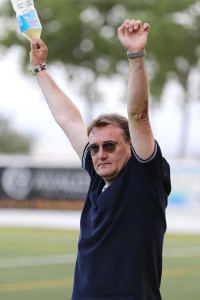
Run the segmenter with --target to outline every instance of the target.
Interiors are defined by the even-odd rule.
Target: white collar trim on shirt
[[[107,185],[107,184],[105,184],[102,190],[103,193],[108,186]]]

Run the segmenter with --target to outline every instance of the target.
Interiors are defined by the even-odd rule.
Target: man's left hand
[[[141,20],[134,21],[136,20],[132,20],[126,19],[128,20],[125,20],[121,27],[118,28],[118,38],[120,41],[122,45],[127,51],[128,52],[137,52],[145,49],[147,42],[147,38],[150,27],[148,23],[145,23],[142,27],[142,23]]]

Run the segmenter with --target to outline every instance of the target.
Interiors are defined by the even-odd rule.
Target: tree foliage
[[[126,18],[131,18],[140,19],[144,22],[150,23],[151,28],[148,40],[147,51],[147,57],[148,75],[150,82],[150,90],[153,100],[159,100],[166,83],[171,77],[179,82],[185,93],[184,103],[186,104],[189,100],[188,87],[188,79],[192,69],[198,65],[200,57],[200,1],[196,0],[137,0],[133,1],[127,0],[79,0],[35,0],[35,6],[39,15],[43,27],[42,34],[42,38],[49,48],[48,63],[60,61],[66,66],[67,73],[78,78],[80,70],[83,68],[90,71],[92,75],[90,79],[89,77],[82,78],[82,90],[91,106],[97,100],[95,85],[96,79],[102,76],[111,76],[117,73],[127,80],[127,61],[126,54],[117,39],[117,29]],[[24,66],[28,66],[30,46],[16,29],[18,27],[13,9],[9,0],[4,0],[0,10],[0,17],[5,27],[4,31],[0,36],[0,43],[6,47],[10,47],[15,44],[20,45],[25,48]]]
[[[26,153],[30,152],[32,140],[32,138],[24,135],[20,133],[14,129],[12,127],[9,120],[5,118],[1,117],[0,118],[0,153]]]
[[[150,63],[151,94],[159,98],[168,77],[169,72],[174,73],[184,89],[186,89],[188,75],[192,67],[196,65],[200,55],[200,44],[199,40],[200,24],[200,1],[184,0],[173,1],[171,0],[131,1],[127,0],[121,1],[114,0],[102,1],[98,1],[46,0],[35,0],[35,6],[38,12],[43,27],[42,36],[49,49],[48,62],[54,62],[59,60],[65,64],[67,69],[73,72],[70,67],[71,65],[79,67],[88,68],[94,72],[94,79],[103,75],[109,76],[115,73],[123,73],[122,62],[127,63],[126,55],[117,38],[117,29],[126,18],[142,19],[143,22],[150,22],[151,28],[147,50],[147,59]],[[0,16],[6,21],[4,34],[1,35],[0,40],[1,44],[9,48],[14,44],[19,44],[26,49],[24,60],[24,65],[28,65],[30,47],[29,43],[25,42],[21,34],[15,28],[18,27],[14,12],[10,1],[5,1],[1,7]]]

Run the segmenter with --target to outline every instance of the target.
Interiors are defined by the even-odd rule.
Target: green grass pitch
[[[62,300],[70,300],[72,291],[74,267],[79,233],[75,231],[60,230],[13,228],[0,228],[0,299],[5,300],[41,300],[53,300],[57,299]],[[169,235],[167,234],[165,238],[163,264],[163,272],[161,289],[163,300],[199,300],[200,294],[200,235]]]

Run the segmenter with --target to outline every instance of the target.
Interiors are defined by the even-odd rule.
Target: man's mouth
[[[99,163],[98,166],[99,167],[110,164],[111,163],[105,162],[101,162],[103,163]]]

